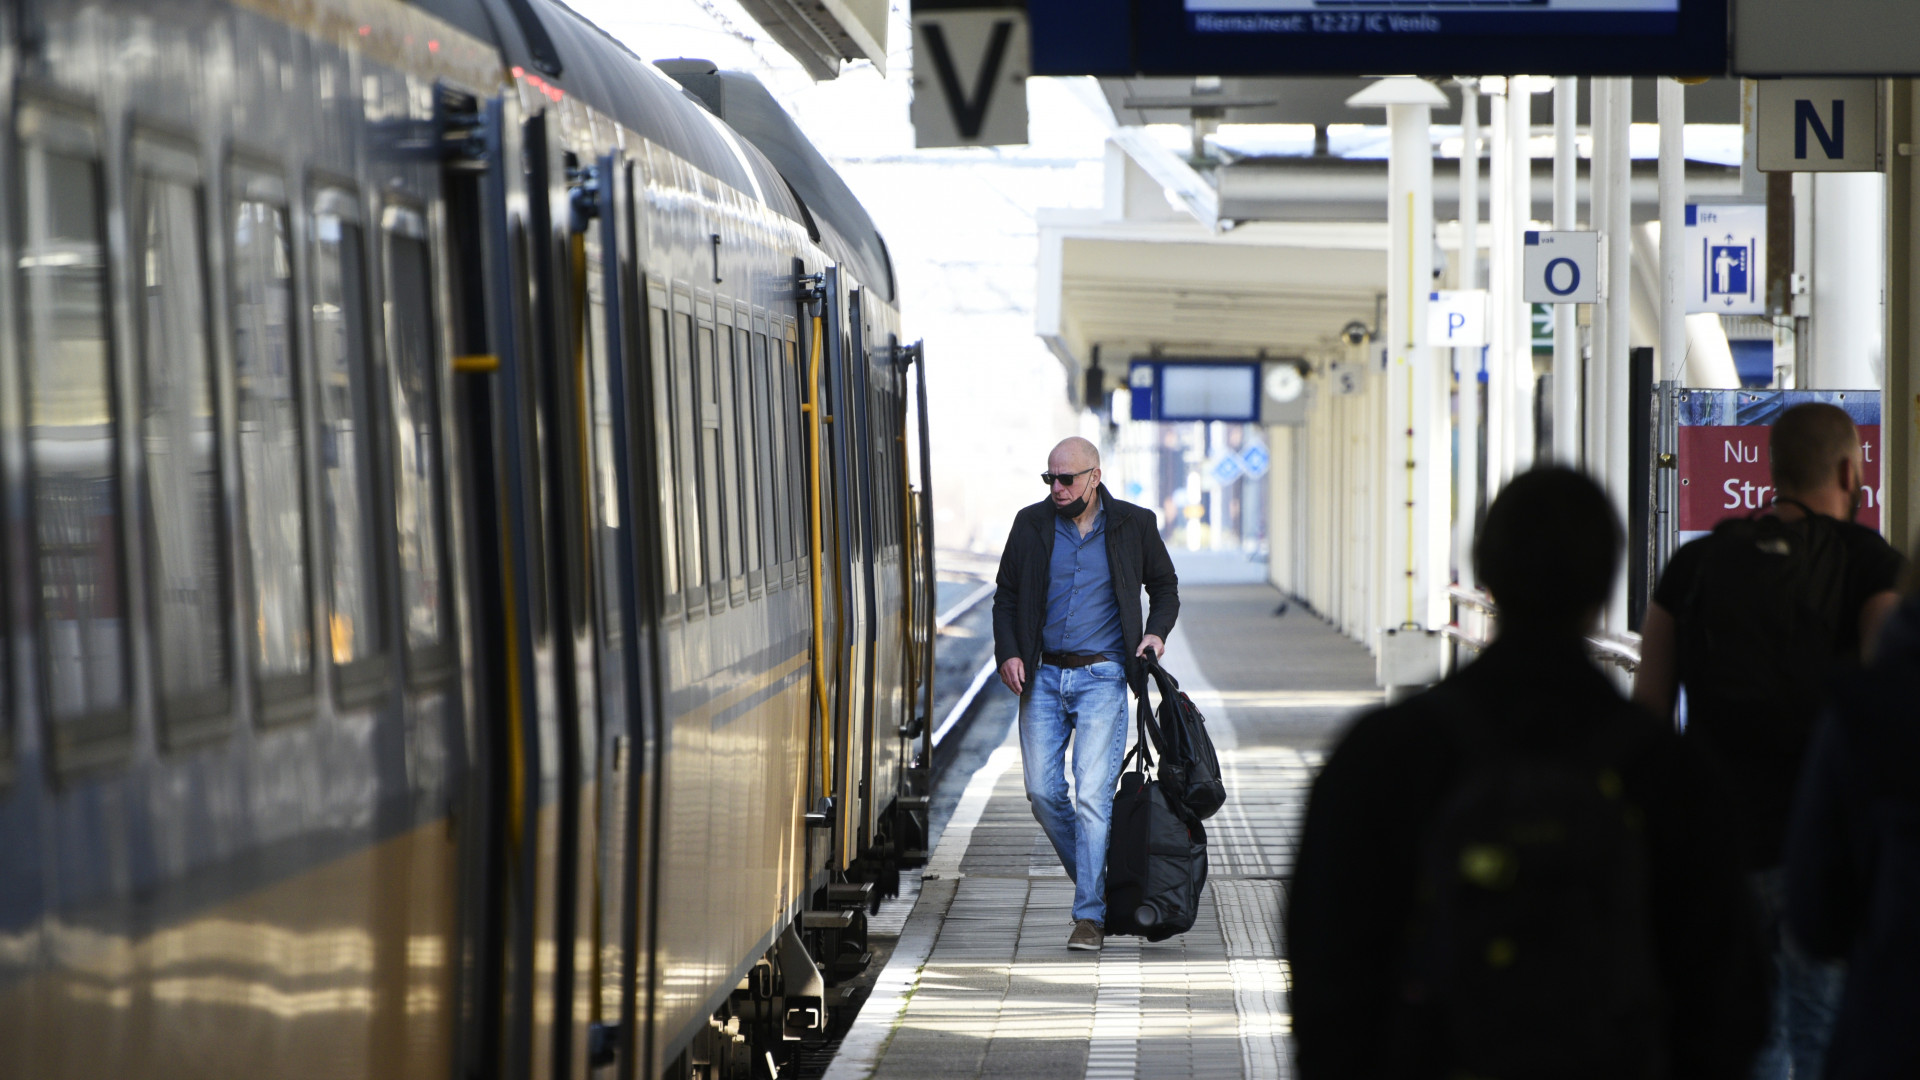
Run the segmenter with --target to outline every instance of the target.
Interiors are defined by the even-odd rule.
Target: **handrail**
[[[801,409],[809,417],[810,462],[809,470],[811,541],[810,575],[812,591],[814,697],[819,717],[821,760],[822,794],[832,799],[832,763],[829,713],[826,698],[824,649],[823,572],[824,545],[822,527],[822,505],[820,452],[821,416],[819,406],[823,329],[823,315],[814,315],[807,390],[809,397]]]

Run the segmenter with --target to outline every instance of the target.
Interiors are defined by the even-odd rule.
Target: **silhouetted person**
[[[1765,1030],[1764,969],[1719,780],[1709,762],[1661,722],[1626,701],[1589,657],[1582,635],[1608,598],[1622,549],[1621,527],[1605,494],[1584,475],[1545,467],[1516,477],[1491,505],[1473,554],[1476,570],[1498,604],[1498,635],[1479,658],[1424,694],[1362,718],[1345,733],[1314,785],[1291,887],[1286,925],[1299,1070],[1306,1079],[1455,1077],[1734,1080],[1746,1073]]]
[[[1871,668],[1837,685],[1831,708],[1813,738],[1788,833],[1785,860],[1788,923],[1802,947],[1817,957],[1846,961],[1844,987],[1825,1062],[1824,1080],[1920,1077],[1920,907],[1920,591],[1912,590],[1879,633]]]
[[[1662,575],[1646,617],[1634,698],[1664,718],[1674,716],[1678,685],[1686,689],[1685,735],[1721,762],[1732,785],[1745,865],[1752,872],[1761,929],[1775,951],[1773,1033],[1755,1068],[1755,1080],[1785,1080],[1791,1062],[1795,1080],[1817,1078],[1840,992],[1840,969],[1807,957],[1781,929],[1782,882],[1779,867],[1788,811],[1814,723],[1835,676],[1859,665],[1864,647],[1898,599],[1893,590],[1904,562],[1877,532],[1853,522],[1862,496],[1863,454],[1857,431],[1844,411],[1826,404],[1804,404],[1785,411],[1771,430],[1770,455],[1777,502],[1754,517],[1729,519],[1675,553]]]

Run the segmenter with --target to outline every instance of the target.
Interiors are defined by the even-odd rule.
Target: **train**
[[[757,80],[698,60],[647,63],[556,0],[19,0],[0,8],[0,598],[0,1078],[771,1078],[846,1023],[871,956],[865,921],[927,855],[934,576],[924,349],[904,341],[889,248],[858,199]]]

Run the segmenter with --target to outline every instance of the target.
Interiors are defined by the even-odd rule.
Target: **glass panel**
[[[363,230],[355,223],[323,211],[314,217],[313,335],[322,427],[320,435],[322,495],[330,574],[329,646],[335,665],[345,665],[380,653],[384,647],[375,541],[374,413],[370,387]]]
[[[762,543],[758,485],[761,472],[757,434],[764,409],[756,406],[750,348],[751,340],[748,330],[737,329],[734,338],[734,386],[735,418],[739,466],[738,503],[741,508],[743,566],[750,571],[762,567],[761,549]]]
[[[147,562],[158,626],[155,648],[159,689],[164,701],[227,685],[230,673],[219,445],[220,437],[208,333],[199,190],[185,184],[144,175],[139,182],[140,228],[139,300],[143,322],[142,367],[144,390],[142,430],[151,534]]]
[[[396,524],[403,612],[409,649],[424,649],[441,643],[445,636],[448,613],[442,536],[441,453],[431,298],[431,267],[427,244],[412,237],[389,233],[390,262],[386,321],[390,333],[396,465]]]
[[[260,677],[307,674],[312,667],[310,606],[304,514],[303,436],[292,325],[292,270],[286,210],[276,205],[244,201],[235,209],[233,236],[234,298],[239,454],[246,509],[246,531],[252,567],[254,650]]]
[[[667,315],[662,307],[649,307],[649,345],[648,366],[651,374],[653,409],[653,424],[659,486],[658,516],[662,549],[663,592],[670,597],[680,592],[680,546],[676,491],[676,472],[673,462],[674,441],[668,378],[670,362],[666,348]]]
[[[588,495],[598,546],[598,587],[601,599],[599,621],[605,648],[616,649],[621,641],[620,613],[618,472],[613,429],[613,403],[609,378],[609,348],[606,332],[606,289],[599,230],[590,228],[584,236],[587,295],[585,346],[589,375],[584,391],[589,396],[591,485]]]
[[[812,549],[808,516],[811,512],[811,496],[805,462],[810,446],[806,417],[800,411],[805,401],[800,388],[804,373],[798,370],[794,341],[782,339],[780,343],[781,361],[781,378],[785,386],[788,404],[785,414],[789,424],[788,442],[789,489],[800,503],[788,518],[794,550],[800,558],[810,557]]]
[[[35,147],[27,149],[25,243],[19,259],[26,335],[27,423],[48,700],[55,723],[122,711],[127,707],[126,618],[116,457],[117,435],[109,349],[108,303],[98,169],[93,160]]]
[[[776,566],[790,558],[784,527],[784,459],[781,443],[782,419],[780,398],[769,374],[768,340],[765,334],[755,333],[752,339],[753,384],[758,405],[761,457],[759,468],[762,510],[765,523],[766,553],[769,561]]]
[[[739,493],[739,462],[737,450],[737,422],[733,389],[733,329],[722,325],[717,332],[717,349],[714,361],[716,407],[720,448],[719,501],[723,513],[726,561],[731,575],[744,574],[746,567],[742,554],[742,520]]]
[[[689,314],[676,313],[674,317],[674,335],[671,384],[673,408],[672,425],[675,434],[674,475],[680,498],[679,516],[681,524],[684,588],[693,589],[705,584],[700,510],[699,479],[696,462],[698,416],[695,411],[692,365],[693,320]]]
[[[720,422],[716,385],[713,328],[702,325],[696,335],[698,384],[699,489],[702,495],[703,531],[707,564],[712,582],[725,582],[729,567],[725,561],[725,540],[726,528],[722,508],[723,481],[719,458],[721,441]]]

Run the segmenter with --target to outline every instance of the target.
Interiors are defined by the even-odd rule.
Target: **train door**
[[[646,331],[638,270],[640,234],[635,230],[633,165],[609,154],[583,175],[574,195],[574,220],[583,308],[580,326],[589,421],[589,527],[594,544],[597,670],[599,679],[597,846],[593,856],[594,892],[587,937],[591,944],[588,1057],[590,1066],[617,1065],[616,1076],[628,1080],[651,1057],[642,988],[650,985],[651,919],[649,896],[642,888],[652,858],[654,812],[652,776],[658,745],[651,652],[657,583],[641,569],[661,564],[653,529],[641,527],[657,495],[651,443],[641,437],[649,428],[635,419],[651,415],[650,388],[640,368],[640,343]]]
[[[866,560],[861,500],[864,494],[859,433],[860,411],[856,403],[851,341],[847,326],[846,299],[838,267],[828,267],[824,273],[823,382],[824,421],[823,478],[831,475],[836,492],[828,516],[834,532],[833,563],[840,571],[836,589],[831,595],[840,616],[830,651],[840,668],[835,679],[836,701],[832,763],[835,779],[835,869],[845,869],[858,847],[860,760],[865,748],[869,666],[866,662]]]

